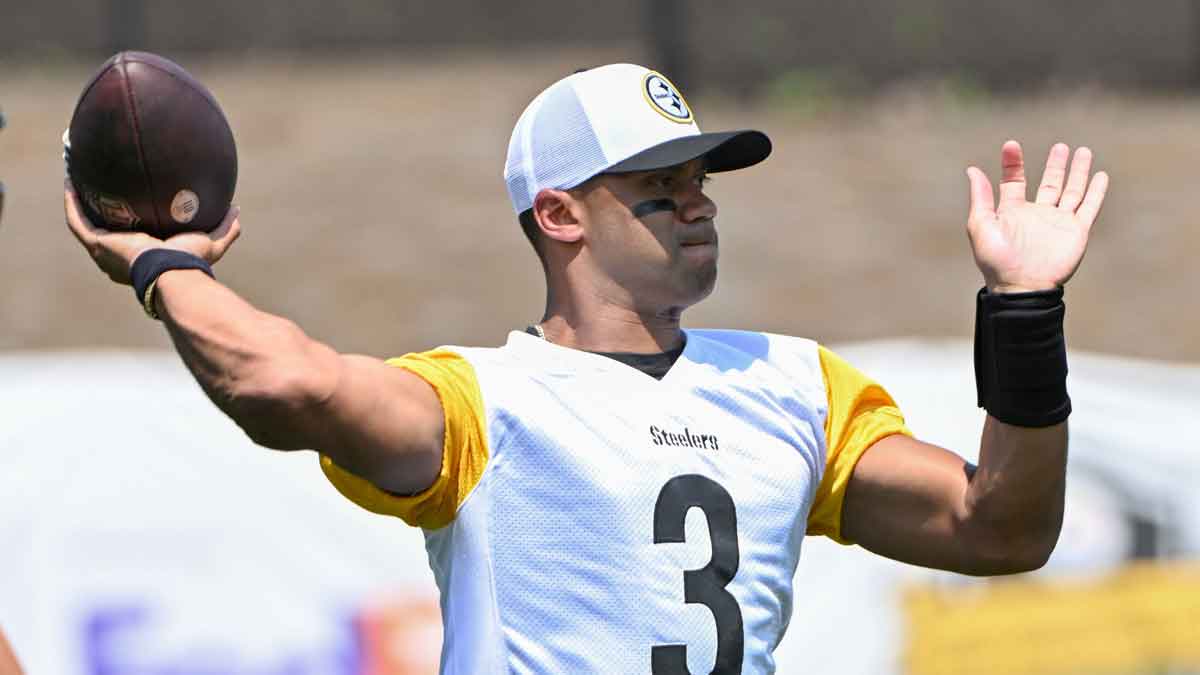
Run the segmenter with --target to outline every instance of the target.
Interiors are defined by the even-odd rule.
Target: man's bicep
[[[828,399],[828,407],[823,429],[825,438],[825,463],[808,518],[807,533],[813,535],[823,535],[844,544],[854,543],[842,529],[843,506],[850,479],[860,458],[879,440],[894,435],[911,435],[895,402],[885,389],[869,377],[829,350],[821,347],[819,353]]]
[[[336,420],[326,445],[318,449],[342,468],[369,481],[383,490],[403,494],[418,492],[432,485],[438,474],[442,459],[445,416],[437,393],[432,385],[416,373],[373,358],[356,355],[343,355],[343,377],[329,403],[331,416]]]
[[[448,348],[425,352],[413,353],[380,364],[364,357],[348,357],[367,372],[381,367],[389,371],[383,374],[389,393],[382,397],[366,397],[357,404],[366,436],[341,442],[343,457],[350,457],[349,464],[330,453],[322,454],[322,469],[336,488],[347,498],[371,512],[399,517],[409,524],[428,529],[439,529],[453,521],[460,506],[478,483],[489,460],[485,410],[479,382],[471,362]]]
[[[938,446],[920,441],[905,435],[897,434],[882,438],[870,446],[858,461],[848,483],[842,515],[842,530],[846,537],[874,553],[909,563],[946,569],[966,554],[960,526],[965,510],[964,498],[972,467],[958,455]]]

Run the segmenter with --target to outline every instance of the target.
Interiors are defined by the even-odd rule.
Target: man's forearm
[[[999,549],[1017,556],[1025,567],[1040,567],[1053,550],[1061,528],[1064,502],[1068,431],[1066,422],[1043,428],[1026,428],[1003,423],[988,415],[982,435],[979,462],[970,480],[966,495],[966,509],[969,524]]]
[[[320,405],[335,388],[340,358],[333,350],[307,337],[294,323],[256,309],[237,294],[197,270],[175,270],[159,276],[155,293],[156,310],[164,323],[180,356],[211,400],[245,430],[257,443],[279,449],[298,449],[312,446],[312,419],[306,414]]]

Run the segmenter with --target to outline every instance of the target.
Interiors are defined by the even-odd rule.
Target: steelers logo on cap
[[[674,122],[685,124],[693,122],[692,111],[683,97],[671,82],[661,74],[653,71],[647,73],[643,81],[643,92],[647,101],[655,111]]]

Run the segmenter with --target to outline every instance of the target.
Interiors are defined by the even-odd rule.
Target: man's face
[[[590,258],[603,274],[631,297],[637,310],[657,312],[687,307],[707,297],[714,288],[717,270],[718,240],[715,222],[717,207],[703,192],[706,175],[702,159],[697,159],[681,165],[658,170],[597,176],[580,188],[580,198],[585,207],[587,248]]]

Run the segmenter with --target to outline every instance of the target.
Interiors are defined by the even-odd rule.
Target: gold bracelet
[[[155,320],[162,320],[156,311],[154,297],[157,282],[157,278],[150,283],[145,292],[142,299],[142,307],[148,317]]]

